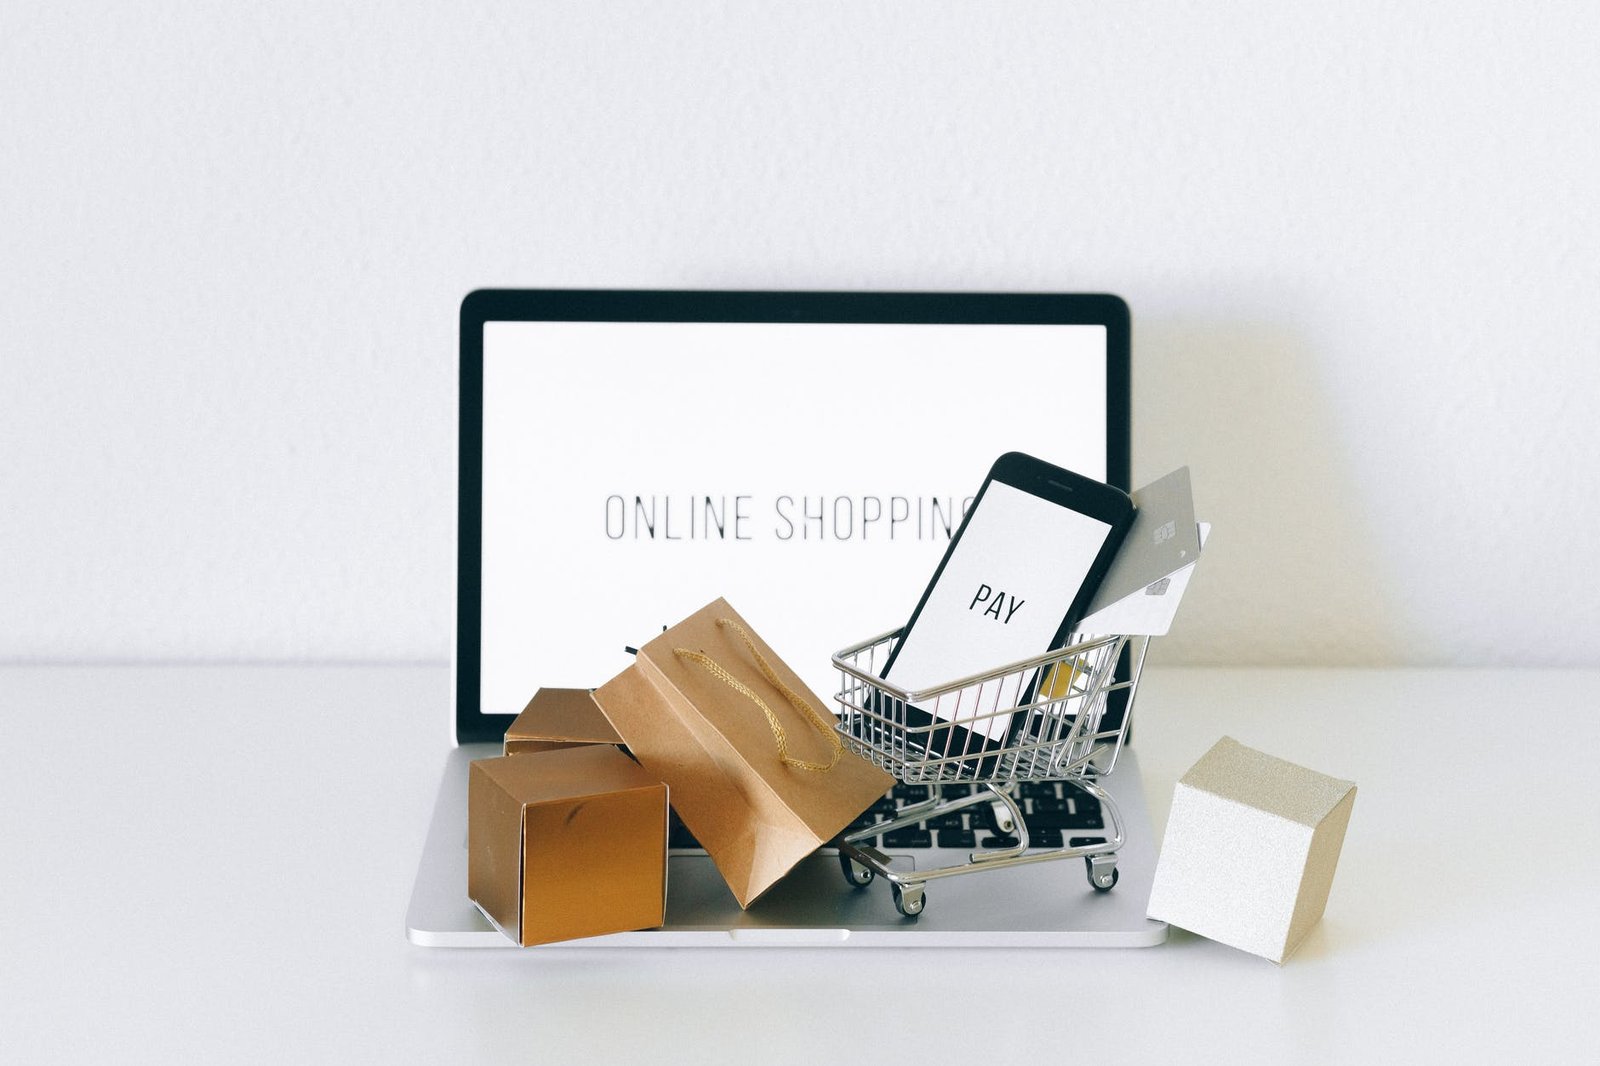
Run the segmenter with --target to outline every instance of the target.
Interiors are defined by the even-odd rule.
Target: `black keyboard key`
[[[897,809],[897,805],[894,800],[886,797],[875,802],[866,813],[881,818],[893,816]]]
[[[1069,801],[1053,796],[1035,797],[1032,801],[1032,810],[1036,812],[1051,811],[1067,811]]]
[[[1072,813],[1064,811],[1044,811],[1030,814],[1025,819],[1030,829],[1078,830],[1102,828],[1102,822],[1098,813]]]
[[[941,830],[954,829],[958,830],[965,829],[965,825],[962,813],[958,811],[935,816],[927,819],[925,823],[927,828]]]
[[[1098,799],[1076,787],[1070,785],[1065,787],[1064,798],[1072,800],[1078,809],[1091,808],[1098,811],[1100,804]]]
[[[1022,798],[1036,799],[1043,798],[1058,798],[1057,782],[1022,782],[1019,787],[1019,793]]]
[[[947,784],[942,787],[942,795],[947,798],[956,798],[968,796],[972,794],[972,785],[963,783]]]
[[[942,848],[951,848],[970,849],[975,847],[975,835],[972,831],[963,829],[946,829],[938,832],[937,837],[938,846]]]
[[[891,796],[896,800],[902,803],[909,804],[925,801],[929,798],[930,792],[928,786],[918,785],[898,784],[891,791]]]
[[[981,842],[981,846],[986,849],[995,849],[1015,847],[1019,842],[1017,837],[1006,835],[992,835],[984,838]]]
[[[1055,829],[1035,829],[1030,826],[1030,847],[1051,848],[1060,848],[1063,844],[1063,838],[1061,832]]]
[[[927,848],[932,847],[932,837],[929,832],[918,827],[907,827],[884,834],[883,839],[883,848]]]
[[[1105,842],[1105,838],[1101,837],[1072,837],[1069,841],[1070,846],[1075,847],[1084,847],[1092,845],[1101,844]]]

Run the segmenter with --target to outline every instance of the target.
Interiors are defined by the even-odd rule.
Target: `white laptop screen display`
[[[480,711],[514,715],[539,686],[597,687],[631,662],[624,646],[637,646],[718,596],[726,597],[826,701],[833,691],[832,651],[905,622],[993,460],[1010,449],[1026,452],[1100,480],[1107,478],[1107,330],[1098,325],[964,325],[585,322],[491,322],[484,324]]]

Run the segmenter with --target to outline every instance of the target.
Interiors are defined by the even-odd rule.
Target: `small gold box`
[[[468,895],[493,924],[522,946],[656,927],[665,921],[668,789],[613,746],[588,745],[474,761],[469,774]]]
[[[540,688],[506,731],[503,746],[504,754],[530,753],[591,744],[621,745],[622,741],[587,689]]]

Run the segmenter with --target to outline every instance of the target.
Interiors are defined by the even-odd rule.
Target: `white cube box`
[[[1176,787],[1147,910],[1148,916],[1280,963],[1296,949],[1323,914],[1355,798],[1355,785],[1270,756],[1224,736],[1181,778]]]

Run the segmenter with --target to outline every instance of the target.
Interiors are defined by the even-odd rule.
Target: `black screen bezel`
[[[798,291],[523,289],[483,289],[467,294],[460,306],[460,359],[456,629],[453,683],[457,743],[498,742],[515,715],[481,713],[481,569],[483,326],[489,321],[705,322],[1096,325],[1106,327],[1107,482],[1129,492],[1131,440],[1130,319],[1127,303],[1111,294],[895,293]]]

